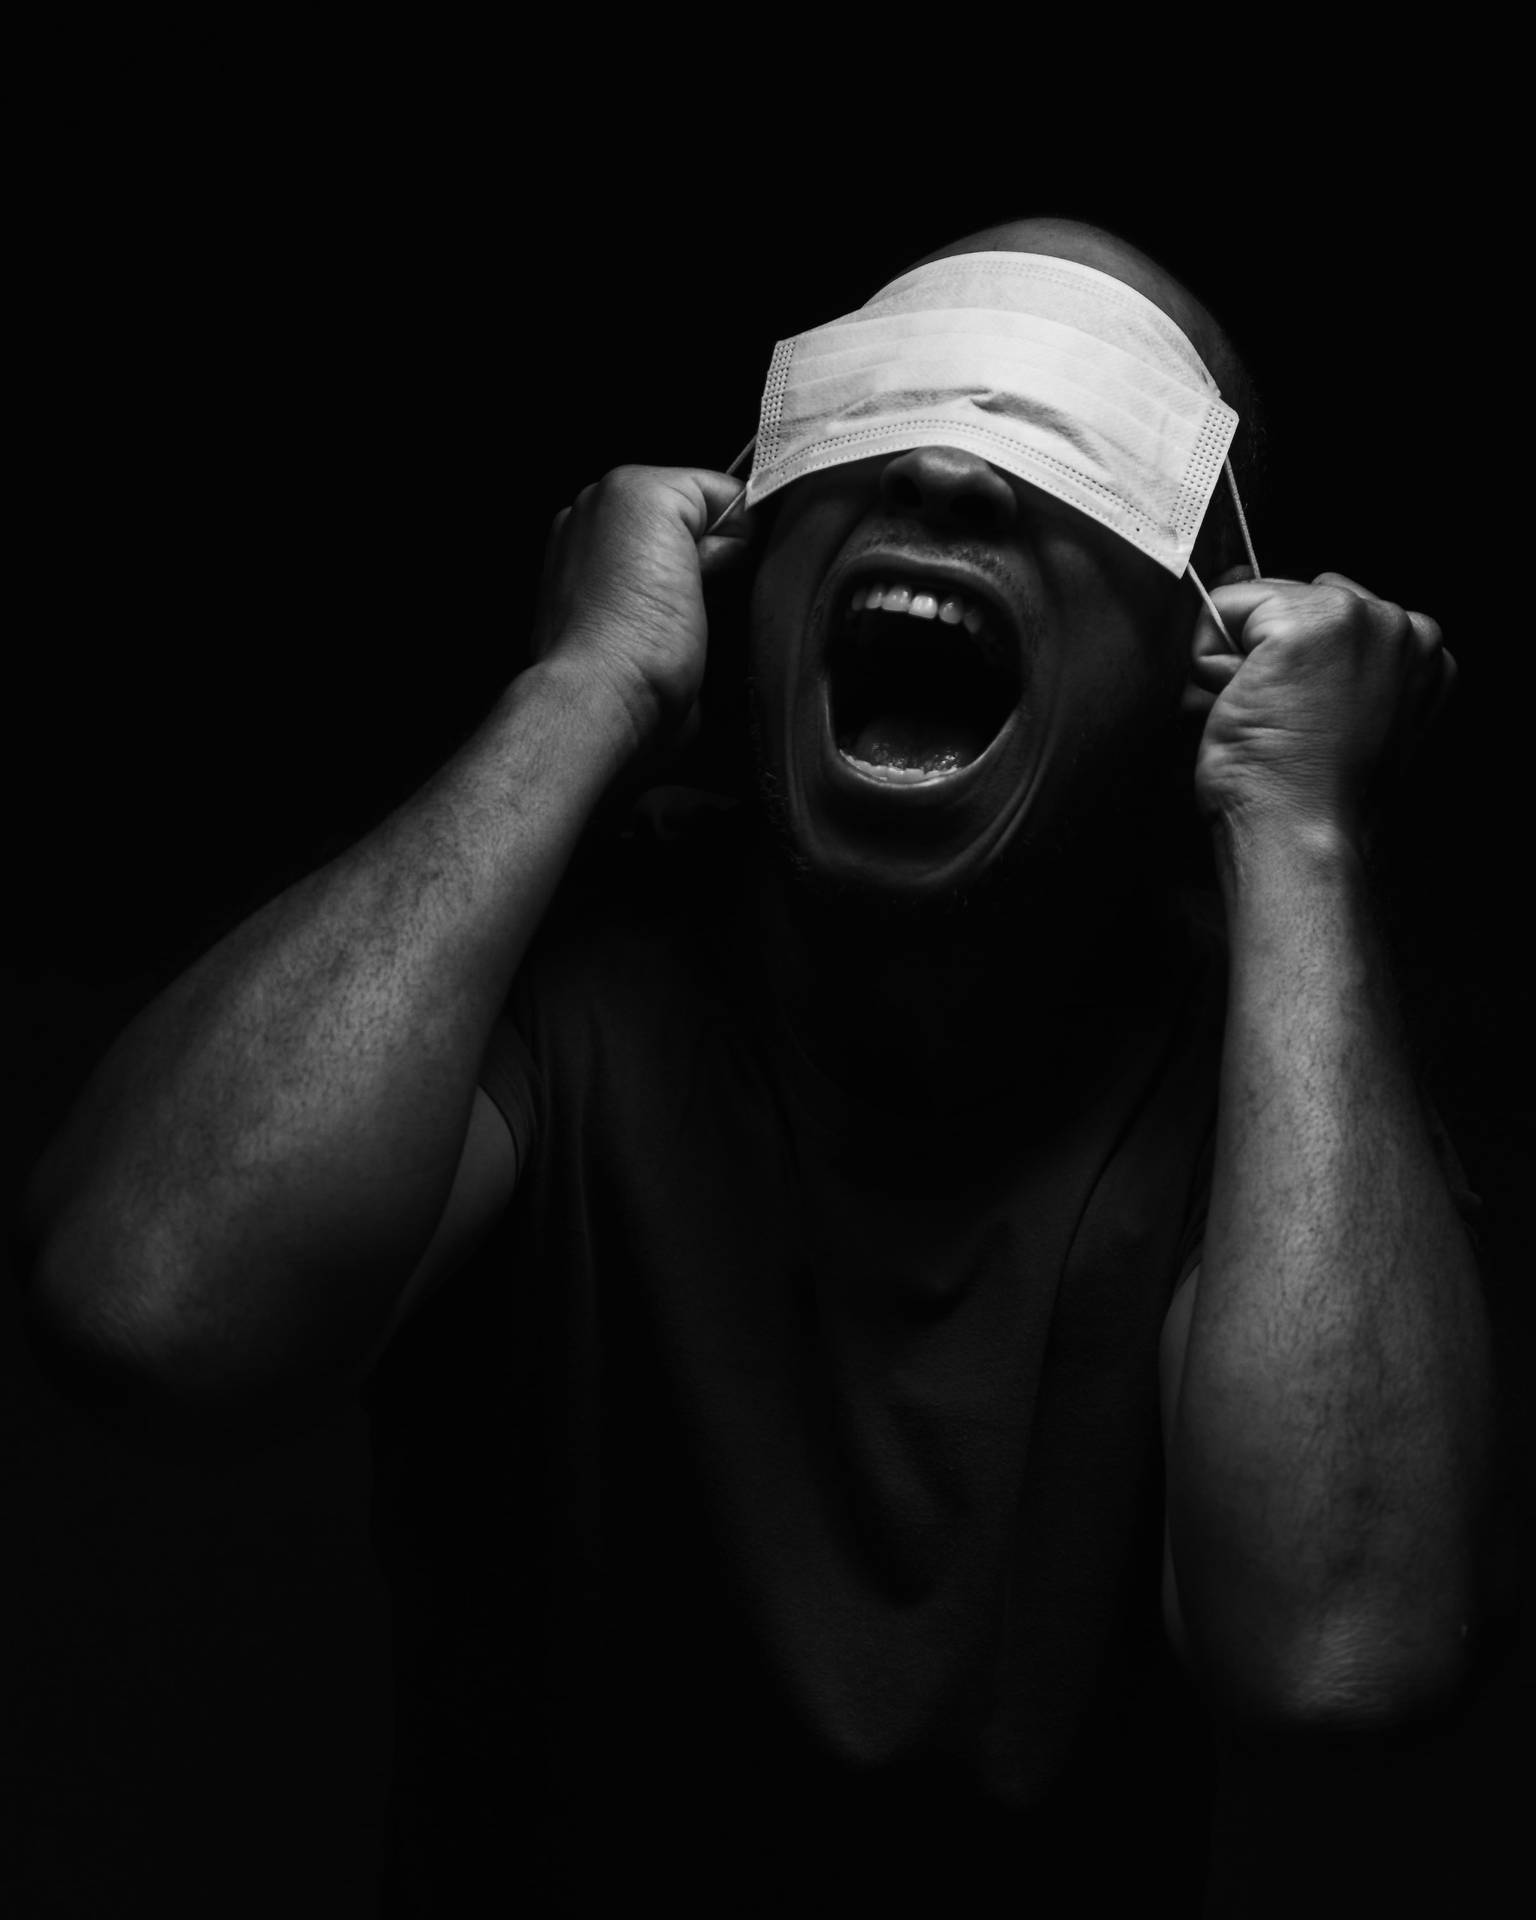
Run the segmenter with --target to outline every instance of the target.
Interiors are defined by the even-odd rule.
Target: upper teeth
[[[918,618],[931,620],[935,618],[946,624],[963,624],[973,636],[979,635],[985,623],[984,613],[963,596],[953,593],[943,595],[925,590],[915,591],[908,585],[884,585],[875,583],[855,588],[849,606],[850,615],[866,610],[909,614]]]

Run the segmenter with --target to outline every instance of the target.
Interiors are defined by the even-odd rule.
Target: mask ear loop
[[[1224,459],[1224,471],[1236,512],[1247,557],[1255,579],[1261,578],[1261,573],[1230,460]],[[1200,579],[1192,563],[1188,563],[1186,570],[1232,652],[1236,653],[1238,649],[1209,593]]]
[[[741,490],[706,530],[706,537],[716,532],[729,516],[741,503],[745,496],[746,488],[745,483]],[[756,445],[756,434],[738,454],[725,471],[728,476],[736,477],[740,469],[753,453]]]
[[[1240,498],[1230,457],[1224,458],[1224,470],[1236,512],[1248,560],[1255,579],[1261,578],[1261,573],[1242,503]]]
[[[1261,571],[1229,457],[1222,464],[1236,513],[1247,557],[1255,579],[1261,577]],[[1217,626],[1233,652],[1237,649],[1221,615],[1191,562],[1186,569]],[[706,537],[715,533],[741,504],[747,489],[745,484],[742,489],[706,530]],[[725,470],[728,476],[735,477],[754,451],[757,439],[754,434]]]

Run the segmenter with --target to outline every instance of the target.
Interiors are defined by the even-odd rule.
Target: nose
[[[923,519],[930,524],[977,537],[995,538],[1010,529],[1017,518],[1018,502],[1007,480],[983,458],[961,448],[926,446],[907,451],[891,459],[881,472],[881,500],[889,511]]]

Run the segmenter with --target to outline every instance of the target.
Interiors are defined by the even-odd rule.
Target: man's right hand
[[[706,536],[740,488],[719,472],[628,467],[585,490],[552,531],[539,616],[537,671],[516,676],[477,730],[439,770],[363,838],[254,912],[159,994],[120,1034],[47,1150],[29,1186],[22,1233],[29,1315],[42,1352],[135,1402],[242,1422],[349,1392],[422,1288],[438,1279],[508,1201],[518,1172],[511,1138],[476,1087],[493,1023],[575,850],[625,759],[631,781],[681,734],[702,682],[705,642],[702,576],[748,550],[746,530]]]
[[[684,746],[697,728],[697,701],[703,678],[707,629],[701,579],[743,557],[750,543],[750,520],[743,509],[717,535],[706,532],[741,492],[741,481],[708,469],[625,466],[589,486],[554,520],[547,547],[534,635],[534,661],[569,664],[617,697],[633,728],[635,753],[646,758]]]

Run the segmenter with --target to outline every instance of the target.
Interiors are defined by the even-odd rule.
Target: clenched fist
[[[702,578],[746,553],[750,518],[739,512],[716,535],[706,532],[741,491],[741,482],[714,470],[625,466],[590,485],[555,518],[547,544],[534,637],[534,660],[566,663],[619,699],[632,724],[636,755],[682,745],[697,724],[696,702],[703,677],[707,634]]]
[[[1211,594],[1237,646],[1234,655],[1206,611],[1197,623],[1190,704],[1207,715],[1196,767],[1196,793],[1208,820],[1296,824],[1341,832],[1358,848],[1367,846],[1390,787],[1437,718],[1454,686],[1456,667],[1434,620],[1379,598],[1342,574],[1328,572],[1308,584],[1271,578],[1221,584]]]

